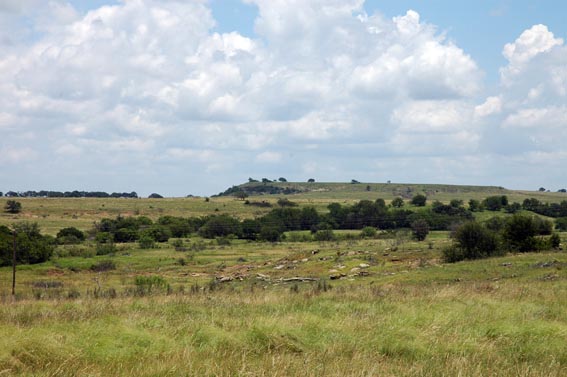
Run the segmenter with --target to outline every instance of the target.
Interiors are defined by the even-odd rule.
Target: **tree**
[[[538,191],[540,192],[544,192],[547,190],[543,187],[540,187]]]
[[[417,241],[421,241],[425,240],[429,232],[429,226],[427,222],[423,219],[419,219],[411,223],[412,232],[413,236]]]
[[[482,211],[482,207],[480,201],[475,199],[470,199],[468,203],[469,205],[469,210],[472,212],[477,212]]]
[[[161,199],[164,197],[161,195],[156,193],[151,193],[153,194],[149,195],[149,198],[156,199]]]
[[[393,199],[391,203],[392,207],[396,208],[400,208],[404,206],[404,201],[401,197],[397,197]]]
[[[270,179],[266,178],[262,178],[262,183],[267,184],[265,183],[270,183],[271,181]]]
[[[309,178],[307,182],[310,183],[314,183],[315,181],[315,179],[311,178]]]
[[[555,226],[557,230],[562,231],[567,231],[567,217],[560,217],[562,218],[557,218],[555,221]]]
[[[452,199],[449,205],[454,208],[459,208],[463,206],[463,200],[457,199]]]
[[[426,205],[426,200],[427,200],[426,196],[421,194],[417,194],[412,198],[411,203],[412,205],[421,207]]]
[[[359,184],[360,182],[354,179],[352,179],[351,182],[351,184]]]
[[[507,196],[491,196],[484,199],[482,205],[483,203],[483,207],[490,211],[499,211],[504,207],[508,205],[508,200]]]
[[[567,189],[563,188],[564,189],[559,189],[558,192],[561,193],[567,193]],[[1,197],[1,192],[0,195]]]
[[[235,193],[235,197],[240,200],[245,200],[249,195],[244,191],[242,190]]]
[[[15,214],[21,212],[22,208],[22,207],[21,203],[14,200],[8,200],[6,203],[5,207],[5,211],[9,213]]]
[[[249,179],[248,177],[248,182],[251,183],[258,183],[259,181],[250,177]]]
[[[532,216],[518,214],[514,214],[507,222],[504,229],[504,237],[511,249],[521,252],[526,252],[536,250],[536,244],[535,235],[539,232]]]
[[[278,181],[283,183],[287,182],[287,179],[283,177],[280,177],[278,180]]]
[[[497,234],[491,231],[475,221],[471,221],[463,224],[456,229],[454,236],[454,244],[443,251],[445,261],[450,262],[456,262],[462,260],[467,260],[478,259],[501,254],[501,249],[499,245]]]
[[[57,234],[56,239],[59,244],[76,244],[81,242],[85,240],[85,234],[77,228],[73,227],[68,227],[60,230]]]

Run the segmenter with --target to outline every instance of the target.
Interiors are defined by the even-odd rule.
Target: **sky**
[[[145,196],[155,192],[166,196],[211,195],[252,178],[330,181],[468,184],[537,190],[540,186],[554,191],[567,187],[567,28],[567,2],[556,0],[482,0],[471,2],[440,0],[116,0],[0,0],[0,191],[69,190],[132,192]]]

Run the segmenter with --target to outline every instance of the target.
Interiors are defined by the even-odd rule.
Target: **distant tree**
[[[155,199],[161,199],[164,197],[161,195],[156,193],[152,193],[148,198]]]
[[[259,181],[255,179],[251,178],[248,178],[248,182],[251,183],[258,183]]]
[[[354,179],[352,179],[351,182],[351,184],[359,184],[360,182]]]
[[[505,208],[504,206],[504,208],[507,213],[513,214],[521,210],[522,209],[522,205],[520,203],[516,202],[508,204]]]
[[[235,193],[235,197],[240,200],[245,200],[249,195],[244,191],[242,190]]]
[[[475,199],[470,199],[468,203],[469,205],[469,210],[472,212],[477,212],[482,211],[482,207],[480,201]]]
[[[411,203],[412,205],[421,207],[426,205],[426,200],[427,200],[426,196],[421,194],[417,194],[412,198]]]
[[[314,183],[315,181],[315,179],[311,178],[309,178],[307,182],[310,183]]]
[[[283,183],[287,182],[287,179],[283,177],[280,177],[278,180],[278,181]]]
[[[458,208],[462,206],[463,206],[463,200],[457,199],[452,199],[450,202],[450,206],[454,208]]]
[[[4,196],[3,195],[2,191],[1,193],[0,191],[0,197]]]
[[[564,189],[559,189],[558,192],[561,193],[567,193],[567,189],[563,188]],[[1,192],[0,195],[1,197]]]
[[[374,227],[367,226],[362,229],[360,234],[361,238],[372,238],[376,237],[377,233],[377,229]]]
[[[76,244],[81,242],[85,240],[85,234],[77,228],[73,227],[68,227],[60,230],[57,234],[56,239],[59,244]]]
[[[427,222],[423,219],[419,219],[411,223],[412,233],[413,236],[417,241],[421,241],[425,240],[429,232],[429,226]]]
[[[499,211],[504,207],[508,205],[508,198],[505,196],[492,196],[485,198],[482,203],[483,207],[490,211]]]
[[[526,252],[535,250],[537,248],[535,237],[538,231],[537,227],[532,216],[514,214],[507,222],[504,229],[504,237],[511,249],[521,252]]]
[[[400,208],[404,206],[404,201],[401,197],[397,197],[393,199],[391,203],[392,207],[396,208]]]
[[[544,192],[547,190],[543,187],[540,187],[538,191],[540,192]]]
[[[555,221],[555,228],[560,231],[567,231],[567,217],[560,217],[562,218],[557,218]]]
[[[262,183],[270,183],[271,181],[270,179],[266,178],[262,178]]]
[[[366,191],[371,191],[371,186],[369,185],[366,186]]]
[[[6,203],[5,207],[5,211],[9,213],[15,214],[21,212],[22,208],[22,207],[21,203],[14,200],[8,200]]]

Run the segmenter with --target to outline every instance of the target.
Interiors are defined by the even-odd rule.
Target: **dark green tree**
[[[418,241],[424,241],[429,233],[429,224],[423,219],[417,219],[411,223],[412,233],[413,237]]]
[[[425,195],[421,194],[417,194],[412,198],[411,203],[412,205],[420,207],[425,206],[426,204],[427,199]]]
[[[13,200],[8,200],[6,203],[5,207],[5,211],[9,213],[16,214],[21,212],[22,208],[22,206],[20,202]]]

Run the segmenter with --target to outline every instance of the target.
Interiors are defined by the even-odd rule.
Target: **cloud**
[[[412,10],[388,20],[379,13],[365,14],[363,0],[245,0],[259,8],[253,39],[237,33],[214,33],[215,22],[206,0],[130,0],[81,14],[65,2],[4,2],[0,18],[0,72],[0,126],[6,158],[15,163],[37,158],[35,171],[45,171],[52,160],[64,161],[67,172],[91,170],[93,183],[101,171],[121,163],[120,173],[112,177],[128,184],[138,180],[137,173],[162,171],[181,188],[186,176],[201,184],[203,193],[217,191],[250,175],[248,169],[268,176],[267,165],[277,164],[296,174],[351,176],[353,163],[361,166],[361,172],[370,171],[369,157],[390,156],[393,164],[409,159],[451,159],[470,169],[475,159],[461,157],[482,153],[491,128],[504,135],[517,130],[536,150],[550,121],[557,130],[563,127],[567,77],[565,45],[542,25],[531,28],[503,50],[509,62],[502,70],[502,89],[488,94],[482,84],[483,74],[472,57]],[[523,135],[528,130],[538,135]]]
[[[559,38],[555,38],[554,34],[548,30],[547,26],[539,24],[533,26],[529,29],[525,30],[515,42],[504,45],[503,55],[509,61],[509,65],[501,70],[502,79],[505,84],[514,79],[514,76],[521,74],[524,69],[526,64],[539,55],[546,53],[553,49],[554,47],[563,45],[563,39]]]

